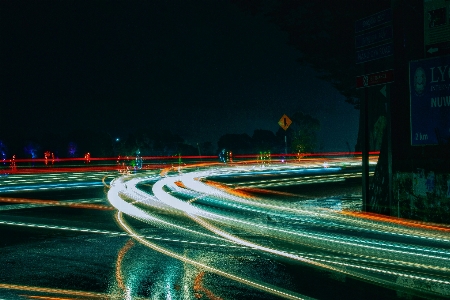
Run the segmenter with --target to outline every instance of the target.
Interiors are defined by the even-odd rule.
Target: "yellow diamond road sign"
[[[287,129],[292,123],[291,119],[287,116],[284,114],[278,122],[278,123],[284,130],[288,130]]]

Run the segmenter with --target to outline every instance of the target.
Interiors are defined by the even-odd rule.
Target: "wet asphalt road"
[[[1,194],[0,211],[0,299],[120,299],[279,299],[283,298],[259,290],[241,282],[206,271],[153,250],[141,244],[124,232],[115,219],[116,211],[110,204],[106,196],[107,188],[99,186],[58,189],[5,192]],[[229,272],[275,288],[318,299],[417,299],[434,297],[359,280],[347,275],[307,265],[225,242],[206,243],[199,240],[188,240],[176,232],[124,216],[125,220],[151,241],[182,255],[219,267]],[[360,204],[360,199],[354,196],[361,190],[359,184],[354,182],[321,184],[319,189],[310,186],[286,188],[286,192],[299,195],[300,201],[310,200],[325,206],[345,201],[347,206],[357,208]],[[264,240],[265,236],[249,233],[247,237],[253,241]],[[276,221],[268,219],[264,222]]]

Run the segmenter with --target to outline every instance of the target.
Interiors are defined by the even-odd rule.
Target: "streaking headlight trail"
[[[324,208],[310,200],[283,201],[276,197],[251,195],[241,188],[257,188],[292,184],[292,180],[301,184],[307,182],[331,182],[340,181],[355,175],[341,172],[340,168],[306,168],[300,169],[283,165],[267,165],[262,168],[252,164],[237,166],[223,166],[187,168],[169,176],[167,172],[161,176],[141,174],[122,176],[112,181],[107,199],[118,210],[117,219],[121,227],[134,239],[156,251],[211,272],[248,285],[254,288],[283,297],[293,299],[304,299],[308,297],[231,273],[190,258],[151,242],[125,221],[123,215],[127,215],[147,223],[181,235],[187,240],[191,239],[214,243],[220,242],[247,248],[274,257],[292,260],[304,265],[329,271],[385,286],[413,291],[427,295],[450,296],[450,228],[435,226],[418,226],[408,221],[394,222],[386,219],[370,217],[347,210],[342,205],[335,209]],[[233,178],[233,184],[213,183],[220,178]],[[268,177],[264,180],[253,180],[252,176]],[[141,187],[150,182],[151,190]]]

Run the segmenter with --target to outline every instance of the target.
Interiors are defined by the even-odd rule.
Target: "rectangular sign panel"
[[[388,26],[372,31],[359,35],[355,37],[355,46],[356,48],[360,48],[391,39],[392,39],[393,36],[392,25]]]
[[[392,70],[388,70],[380,72],[365,75],[357,76],[356,79],[356,84],[357,88],[369,87],[392,82],[394,81],[394,71]]]
[[[381,45],[367,49],[361,50],[356,52],[356,63],[362,63],[373,60],[393,55],[393,42]]]
[[[410,93],[411,145],[433,145],[450,142],[450,55],[416,61],[411,61],[409,65]]]
[[[449,42],[450,38],[450,1],[446,0],[424,0],[424,44],[426,57],[431,57],[440,56],[448,54],[449,49],[445,44]]]
[[[392,11],[390,8],[383,11],[377,13],[365,18],[356,21],[355,24],[355,33],[361,32],[370,29],[374,28],[378,26],[386,23],[392,21]]]

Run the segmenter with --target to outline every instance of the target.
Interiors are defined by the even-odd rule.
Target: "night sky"
[[[346,140],[353,149],[357,138],[359,112],[350,105],[327,83],[316,78],[317,73],[296,61],[302,54],[287,44],[287,35],[262,16],[253,16],[244,12],[228,1],[65,1],[1,1],[0,6],[0,104],[1,131],[38,134],[45,132],[63,133],[80,128],[106,131],[113,136],[121,136],[140,128],[168,129],[184,138],[189,143],[209,141],[215,144],[221,135],[228,133],[246,133],[251,136],[255,129],[279,130],[278,121],[283,114],[291,115],[298,109],[321,120],[319,139],[323,151],[347,151]]]

